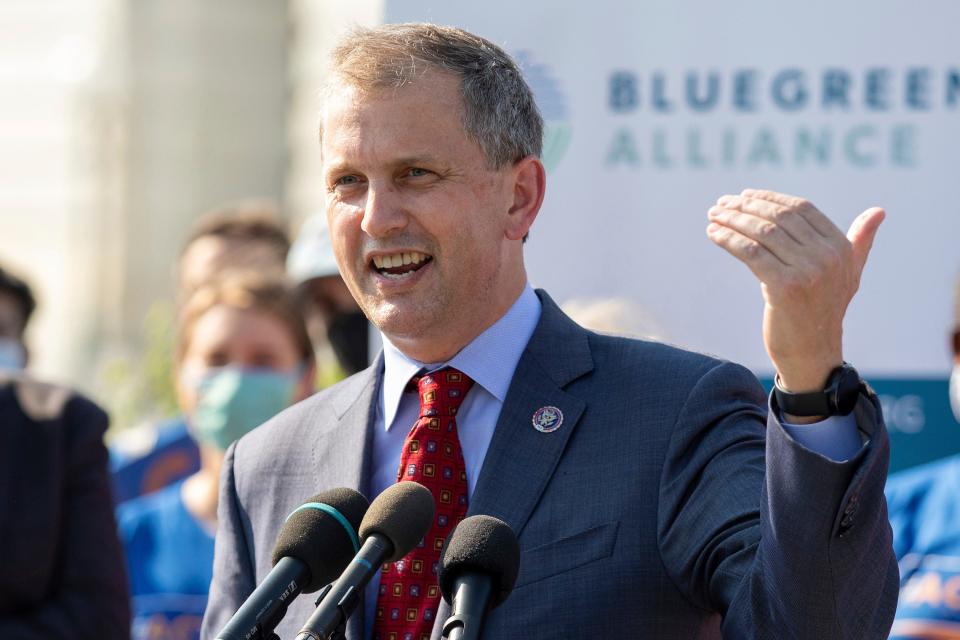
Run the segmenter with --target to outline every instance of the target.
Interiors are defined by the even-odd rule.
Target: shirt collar
[[[426,364],[407,357],[383,335],[384,358],[385,368],[382,400],[385,430],[389,430],[396,416],[402,395],[411,377],[422,369],[431,371],[448,365],[460,370],[502,403],[505,398],[517,364],[539,321],[542,304],[528,283],[515,302],[503,316],[467,345],[446,363]]]

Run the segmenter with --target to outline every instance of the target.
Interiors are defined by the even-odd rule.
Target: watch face
[[[848,365],[844,365],[840,373],[837,383],[835,400],[836,410],[838,415],[847,415],[851,413],[856,405],[859,397],[860,383],[860,376],[854,368]]]

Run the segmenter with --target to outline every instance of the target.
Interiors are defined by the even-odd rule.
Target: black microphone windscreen
[[[359,541],[357,530],[368,508],[368,502],[364,496],[354,490],[346,488],[338,488],[313,496],[290,514],[282,527],[272,554],[272,561],[274,565],[283,557],[297,558],[308,566],[311,574],[310,582],[304,587],[303,592],[310,593],[319,589],[337,578],[357,552]]]
[[[445,542],[441,557],[439,576],[440,589],[445,600],[452,604],[455,579],[466,571],[473,571],[487,575],[492,579],[492,587],[490,609],[494,608],[508,598],[515,584],[519,568],[520,548],[516,537],[510,526],[495,517],[484,515],[473,515],[460,522]]]
[[[433,497],[429,489],[413,481],[402,481],[389,487],[375,499],[364,517],[359,530],[361,539],[365,539],[373,533],[378,533],[389,539],[393,546],[394,553],[384,562],[393,562],[400,559],[412,550],[428,531],[433,519],[435,507]]]

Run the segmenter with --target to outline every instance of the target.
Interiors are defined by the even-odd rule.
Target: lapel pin
[[[535,429],[542,433],[550,433],[557,430],[562,424],[563,420],[563,414],[559,408],[552,406],[547,406],[539,408],[533,415],[532,422]]]

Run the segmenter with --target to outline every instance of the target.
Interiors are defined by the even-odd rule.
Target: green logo
[[[544,133],[542,159],[548,173],[558,166],[566,152],[572,137],[572,127],[569,121],[567,106],[567,99],[551,69],[545,64],[536,62],[529,51],[523,50],[516,53],[515,58],[534,94],[535,99],[544,120]]]

